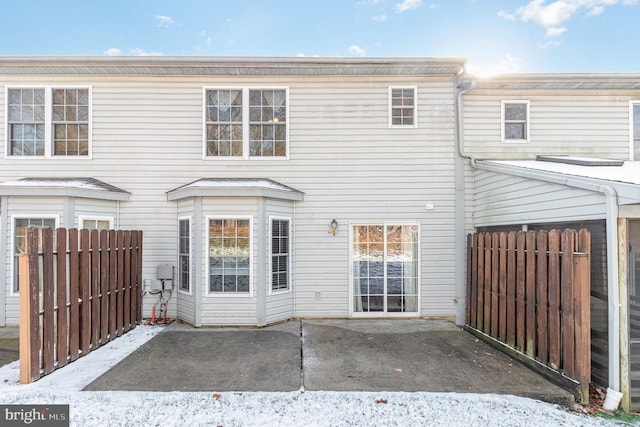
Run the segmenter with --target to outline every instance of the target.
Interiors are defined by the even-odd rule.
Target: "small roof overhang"
[[[203,178],[166,192],[168,201],[175,201],[193,197],[262,197],[276,199],[295,201],[302,201],[304,193],[295,189],[269,179],[208,178]]]
[[[577,162],[560,162],[556,159],[552,161],[528,160],[479,160],[475,162],[477,168],[494,172],[501,173],[555,183],[588,190],[601,192],[604,187],[609,187],[615,190],[620,205],[636,204],[640,203],[640,161],[624,161],[618,166],[599,166],[603,159],[593,159],[595,164],[588,164],[585,158],[579,157]]]
[[[0,183],[0,196],[33,196],[40,197],[44,196],[51,197],[76,197],[94,199],[120,201],[128,201],[130,193],[121,189],[94,178],[22,178],[22,179]]]

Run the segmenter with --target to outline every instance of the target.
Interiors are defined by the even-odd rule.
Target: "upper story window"
[[[252,89],[244,88],[238,89],[205,89],[205,157],[259,158],[272,157],[287,157],[288,153],[287,102],[287,89]]]
[[[640,101],[633,101],[631,104],[631,146],[631,160],[640,161]]]
[[[7,88],[7,141],[6,156],[11,157],[38,156],[42,157],[59,156],[89,156],[90,146],[90,92],[88,88],[68,88],[29,87],[25,88]]]
[[[417,127],[416,114],[416,87],[389,87],[389,94],[390,103],[389,114],[389,127]]]
[[[502,101],[502,142],[528,142],[529,138],[529,103],[526,101]]]

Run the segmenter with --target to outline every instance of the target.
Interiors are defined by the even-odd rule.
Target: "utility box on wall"
[[[170,264],[159,264],[157,267],[157,279],[160,280],[172,280],[173,278],[173,266]]]

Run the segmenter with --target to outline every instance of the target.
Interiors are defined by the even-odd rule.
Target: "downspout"
[[[609,186],[603,185],[598,187],[598,191],[604,194],[606,199],[606,218],[608,289],[608,327],[609,357],[609,388],[620,391],[620,319],[620,292],[619,288],[618,253],[618,210],[617,195],[616,190]]]
[[[460,326],[464,325],[465,321],[466,303],[466,273],[465,269],[466,263],[466,227],[465,216],[466,212],[465,193],[465,159],[469,159],[471,167],[475,168],[475,161],[472,156],[468,155],[464,152],[463,121],[463,95],[474,89],[475,83],[472,79],[470,85],[459,90],[455,98],[456,110],[455,135],[456,155],[454,162],[455,190],[455,207],[454,216],[455,230],[454,234],[455,238],[455,266],[457,267],[455,271],[455,295],[454,302],[456,305],[456,310],[455,323]],[[461,75],[464,76],[464,69]]]

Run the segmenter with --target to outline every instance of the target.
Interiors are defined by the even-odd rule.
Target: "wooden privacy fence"
[[[499,233],[479,233],[468,235],[467,254],[467,292],[466,323],[473,332],[489,341],[496,341],[515,351],[507,351],[522,361],[538,361],[529,365],[535,367],[540,363],[573,380],[574,389],[580,400],[588,402],[588,390],[591,366],[590,353],[590,233],[586,230],[563,230]]]
[[[20,327],[20,383],[29,383],[84,355],[133,328],[141,321],[142,285],[142,231],[56,229],[46,228],[41,229],[42,243],[39,243],[40,229],[31,226],[27,232],[27,252],[19,255]]]

